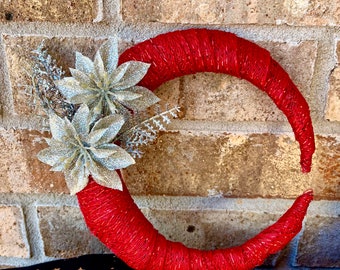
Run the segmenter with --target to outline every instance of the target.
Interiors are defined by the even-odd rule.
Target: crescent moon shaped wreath
[[[92,233],[96,236],[113,252],[134,269],[251,269],[262,264],[269,255],[279,251],[300,231],[302,222],[313,196],[312,191],[308,191],[298,197],[290,209],[275,223],[241,246],[211,251],[204,251],[188,248],[180,243],[168,241],[154,229],[135,204],[119,173],[123,187],[122,191],[108,188],[97,184],[91,177],[88,185],[81,191],[77,193],[78,201],[86,222]],[[303,172],[309,172],[311,168],[311,160],[315,147],[313,130],[308,105],[304,98],[283,68],[271,57],[268,51],[249,41],[238,37],[231,33],[216,30],[198,29],[191,29],[163,34],[134,46],[123,52],[119,58],[119,64],[133,60],[152,64],[147,73],[138,85],[154,90],[163,83],[176,77],[199,72],[212,72],[229,74],[248,81],[267,93],[277,106],[286,116],[293,129],[296,140],[300,143],[301,155],[300,163]]]

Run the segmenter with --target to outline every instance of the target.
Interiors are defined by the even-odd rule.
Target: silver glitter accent
[[[140,146],[145,145],[151,143],[156,139],[159,132],[167,129],[165,127],[171,123],[171,118],[177,118],[180,111],[180,107],[176,106],[175,107],[162,112],[159,111],[160,107],[156,107],[157,112],[155,115],[144,120],[140,119],[138,114],[132,118],[123,127],[119,134],[117,139],[121,141],[124,148],[131,155],[135,158],[139,158],[144,154],[139,150]],[[133,120],[137,117],[136,121]]]
[[[49,147],[39,152],[38,157],[39,160],[52,166],[51,170],[64,172],[67,185],[72,195],[80,191],[87,185],[90,173],[96,182],[101,185],[111,188],[122,190],[122,184],[120,178],[115,170],[127,167],[135,162],[133,158],[122,148],[112,143],[124,123],[123,116],[116,114],[104,117],[92,124],[94,118],[87,105],[82,104],[70,122],[66,117],[63,119],[54,114],[50,114],[50,127],[52,135],[52,139],[47,140]]]
[[[152,93],[152,91],[140,86],[135,86],[147,73],[150,64],[137,61],[129,61],[117,67],[118,61],[118,47],[116,38],[111,38],[101,46],[97,52],[93,61],[80,53],[76,51],[76,69],[70,69],[72,77],[67,77],[55,82],[56,85],[61,92],[68,100],[71,104],[87,104],[93,114],[106,116],[110,114],[117,113],[124,115],[129,115],[129,110],[136,111],[142,111],[159,101],[159,98]]]
[[[73,104],[68,103],[55,84],[55,80],[61,80],[65,74],[62,68],[57,66],[56,61],[47,51],[43,40],[36,50],[32,51],[32,57],[33,63],[32,70],[27,72],[31,79],[32,84],[27,86],[26,87],[26,92],[29,96],[32,109],[34,111],[45,120],[48,120],[48,116],[52,111],[62,117],[66,116],[71,119],[76,110]],[[40,107],[44,110],[45,114],[39,115],[41,111],[36,109]]]
[[[137,147],[151,142],[155,139],[159,130],[164,130],[166,125],[170,123],[169,117],[177,117],[178,107],[162,112],[156,112],[155,116],[142,120],[141,115],[152,105],[158,102],[159,98],[146,88],[137,85],[146,74],[150,65],[146,63],[135,61],[126,62],[118,66],[118,43],[116,38],[111,38],[100,47],[95,56],[93,61],[80,53],[76,51],[76,58],[75,69],[70,68],[72,77],[53,77],[47,74],[48,78],[64,103],[73,110],[67,110],[67,114],[61,114],[54,110],[47,110],[52,138],[46,140],[49,147],[37,153],[39,160],[52,166],[51,171],[60,171],[64,173],[67,185],[72,195],[87,187],[89,174],[99,184],[110,188],[122,190],[121,180],[116,170],[125,168],[135,163],[133,157],[140,157],[142,153]],[[119,141],[119,146],[113,143]]]

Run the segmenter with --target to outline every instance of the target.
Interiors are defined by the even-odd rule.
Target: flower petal
[[[83,140],[86,138],[89,133],[91,118],[90,112],[88,106],[84,104],[82,104],[78,109],[74,115],[72,120],[72,124],[77,132]]]
[[[117,134],[119,130],[124,123],[124,120],[122,116],[118,114],[114,115],[110,115],[102,118],[96,122],[92,129],[92,131],[94,131],[100,129],[110,128],[110,132],[113,133]]]
[[[122,64],[110,73],[109,74],[110,87],[118,82],[122,79],[130,64],[130,62],[126,62]]]
[[[118,42],[117,37],[111,37],[113,38],[109,38],[104,44],[103,43],[99,49],[100,54],[106,70],[108,74],[111,74],[114,69],[116,69],[118,61]]]
[[[77,95],[76,95],[69,99],[69,101],[73,104],[80,104],[82,103],[89,104],[91,103],[98,98],[98,95],[94,92],[84,92],[84,93]]]
[[[130,91],[121,90],[123,91],[119,91],[109,92],[119,101],[127,101],[134,100],[141,97],[143,95],[136,93],[134,93]]]
[[[85,73],[86,74],[90,74],[94,72],[94,65],[92,61],[87,57],[83,55],[79,52],[76,52],[76,56],[75,65],[76,69],[80,71]]]
[[[106,102],[105,106],[106,104],[108,108],[111,113],[107,113],[106,115],[111,114],[115,114],[120,113],[116,106],[116,104],[109,98],[111,97],[105,96],[105,100]]]
[[[124,117],[118,114],[113,114],[115,115],[110,115],[103,118],[96,122],[91,131],[92,132],[97,132],[95,131],[104,129],[106,130],[103,134],[102,138],[96,142],[96,145],[99,145],[111,142],[116,136],[123,125],[124,123]]]
[[[151,91],[146,88],[139,86],[134,86],[127,90],[130,90],[128,91],[137,94],[138,94],[142,97],[132,100],[122,100],[121,103],[130,109],[134,111],[142,111],[154,104],[160,101],[160,99]]]
[[[50,129],[52,136],[52,138],[58,141],[63,141],[64,137],[67,137],[68,135],[66,131],[66,125],[64,120],[57,115],[55,114],[51,114],[49,117],[49,121]]]
[[[70,154],[70,150],[66,148],[62,147],[58,148],[48,147],[42,150],[37,154],[37,158],[42,162],[47,164],[51,166],[53,166],[57,163],[58,163],[63,159]]]
[[[100,130],[91,131],[91,132],[88,137],[87,142],[88,144],[92,146],[96,146],[99,145],[98,143],[107,131],[107,129],[98,129]]]
[[[112,155],[107,158],[95,158],[94,156],[94,160],[101,164],[104,167],[110,170],[114,170],[118,169],[125,168],[135,163],[135,161],[125,150],[120,147],[116,145],[113,145],[113,148],[116,152]]]
[[[72,150],[74,146],[67,141],[58,141],[52,138],[50,139],[46,139],[46,142],[47,140],[49,146],[54,149],[56,149],[56,151],[64,151],[61,149],[71,149],[72,147]]]
[[[92,162],[90,169],[90,173],[92,174],[93,178],[97,183],[101,185],[109,188],[121,190],[123,189],[122,185],[121,180],[116,171],[111,171],[97,163],[96,162]]]
[[[79,83],[79,85],[83,88],[96,88],[96,84],[95,83],[88,75],[81,71],[76,69],[71,68],[68,70],[70,70],[72,77],[74,77]]]
[[[104,75],[106,72],[104,66],[104,64],[99,51],[98,50],[95,56],[94,63],[94,68],[96,76],[100,79],[104,77]]]
[[[132,87],[142,80],[142,79],[146,74],[150,66],[150,64],[142,62],[136,61],[129,61],[129,65],[122,79],[118,82],[111,86],[115,89],[120,90]]]
[[[96,98],[98,99],[91,108],[91,111],[94,116],[94,117],[102,114],[103,106],[102,98],[100,97],[101,98]]]
[[[78,135],[76,130],[72,123],[65,117],[64,121],[65,123],[65,131],[67,134],[67,142],[72,143],[78,145],[79,145],[78,139]]]
[[[75,150],[64,156],[60,158],[58,162],[54,164],[52,168],[49,170],[54,171],[62,171],[66,172],[68,170],[73,167],[76,160],[80,154],[80,152],[79,150]]]
[[[82,94],[85,92],[86,92],[79,84],[79,83],[75,78],[71,77],[66,77],[61,80],[59,80],[55,81],[55,84],[60,91],[67,99],[71,99],[73,96],[77,95]]]
[[[103,158],[107,158],[112,155],[116,153],[117,152],[113,149],[107,148],[91,148],[90,150],[95,157],[100,159]]]
[[[71,195],[73,195],[77,193],[85,188],[88,182],[89,172],[88,168],[85,167],[84,161],[84,157],[83,156],[79,156],[76,162],[74,167],[70,170],[66,172],[65,173],[65,179],[68,187],[70,191]]]

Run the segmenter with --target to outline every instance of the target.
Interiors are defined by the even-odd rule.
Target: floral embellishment
[[[51,170],[64,172],[67,184],[71,194],[75,194],[87,186],[89,175],[92,175],[94,180],[99,184],[107,187],[122,190],[122,184],[120,178],[115,170],[123,168],[135,163],[134,159],[122,148],[112,143],[124,123],[123,116],[116,114],[104,117],[93,123],[93,115],[90,111],[87,105],[82,104],[70,122],[66,117],[63,119],[54,114],[50,115],[50,129],[52,134],[52,138],[47,140],[49,147],[39,152],[38,157],[39,160],[52,166]]]
[[[155,140],[159,131],[164,129],[170,122],[170,118],[176,118],[179,110],[177,106],[171,109],[166,106],[166,111],[161,111],[159,106],[146,110],[148,108],[158,102],[159,98],[146,88],[137,85],[146,74],[150,65],[146,63],[135,61],[126,62],[118,66],[118,59],[117,38],[110,38],[98,50],[93,61],[80,53],[76,53],[76,69],[70,69],[72,77],[63,77],[64,73],[60,67],[56,66],[56,62],[48,53],[43,43],[33,52],[32,85],[27,90],[34,104],[38,101],[48,117],[43,120],[48,120],[52,138],[46,140],[49,146],[38,153],[38,159],[51,166],[51,171],[60,171],[64,173],[67,185],[71,194],[76,194],[87,186],[90,174],[98,184],[115,189],[122,190],[122,181],[116,170],[125,168],[135,163],[134,158],[139,157],[143,154],[139,147]],[[153,109],[155,115],[150,117]]]
[[[76,58],[75,69],[70,69],[72,77],[66,77],[56,82],[57,86],[64,96],[73,104],[87,104],[94,115],[107,115],[115,113],[126,114],[129,110],[136,111],[142,111],[159,101],[159,98],[146,88],[136,85],[146,74],[150,65],[139,61],[132,61],[126,62],[117,67],[118,63],[118,46],[116,38],[111,38],[101,46],[97,52],[93,61],[76,51]]]

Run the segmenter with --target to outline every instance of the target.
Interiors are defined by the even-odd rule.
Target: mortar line
[[[168,132],[175,131],[211,132],[221,132],[243,134],[249,134],[253,133],[258,134],[262,134],[266,133],[279,135],[282,134],[286,134],[293,135],[293,132],[288,122],[283,122],[265,121],[261,122],[247,121],[237,121],[233,122],[225,121],[192,120],[186,120],[174,119],[167,128]],[[33,129],[39,131],[46,131],[46,129],[42,128],[41,120],[35,117],[13,116],[2,123],[2,127],[6,129],[14,128],[19,129]],[[320,120],[318,121],[313,121],[314,131],[316,135],[340,136],[340,123]]]
[[[271,198],[272,199],[264,198],[255,198],[251,199],[247,198],[233,198],[211,197],[188,197],[180,196],[182,197],[162,196],[133,196],[134,199],[137,205],[142,208],[150,208],[155,209],[177,211],[197,211],[226,210],[260,212],[266,212],[282,214],[284,212],[293,204],[294,199]],[[309,205],[308,216],[317,216],[338,217],[340,214],[340,201],[332,201],[320,200],[318,201],[314,201]],[[274,208],[272,202],[276,203]]]
[[[223,132],[230,132],[242,134],[256,133],[257,134],[265,133],[276,134],[289,134],[293,135],[292,129],[288,122],[263,122],[245,121],[231,122],[196,120],[179,120],[175,119],[172,122],[166,130],[173,131],[181,131]],[[336,136],[340,134],[340,123],[333,122],[319,121],[313,121],[313,123],[315,134]]]
[[[312,80],[311,85],[311,90],[315,93],[311,95],[316,98],[317,104],[316,108],[320,108],[320,111],[312,112],[312,117],[317,119],[323,120],[324,118],[327,101],[327,97],[329,85],[329,80],[331,72],[334,68],[336,64],[336,58],[335,51],[336,53],[335,46],[336,48],[335,34],[326,32],[325,35],[326,38],[318,41],[317,52]]]
[[[121,26],[123,23],[123,21],[120,13],[120,9],[121,1],[109,0],[105,0],[103,3],[103,20],[100,22],[104,23],[108,23],[110,27],[111,26],[117,24],[118,21]],[[102,1],[104,0],[100,0]]]
[[[275,212],[279,213],[285,210],[293,203],[294,199],[282,198],[228,198],[220,196],[209,196],[205,197],[199,196],[187,196],[133,195],[133,197],[137,205],[142,208],[148,208],[168,210],[221,210],[230,209],[234,210],[259,211]],[[14,206],[21,205],[26,208],[30,220],[34,221],[32,213],[36,211],[36,207],[52,206],[59,207],[64,206],[79,207],[76,196],[67,195],[45,194],[0,194],[0,205]],[[337,217],[340,213],[340,202],[331,200],[320,200],[312,202],[309,208],[310,215],[328,216]],[[275,202],[275,209],[272,205],[271,202]]]
[[[288,250],[290,250],[290,254],[287,254],[288,262],[287,262],[289,266],[296,267],[298,267],[297,263],[297,259],[298,253],[299,243],[302,237],[303,233],[305,229],[305,220],[303,220],[302,228],[300,232],[296,235],[290,245],[292,247]]]
[[[16,205],[20,204],[24,205],[45,206],[45,205],[52,206],[52,205],[59,206],[78,206],[77,197],[66,194],[46,193],[47,194],[27,193],[18,193],[20,194],[12,193],[1,193],[0,200],[0,204],[5,205]]]
[[[44,253],[44,247],[42,238],[40,233],[38,216],[37,215],[37,209],[35,205],[33,204],[30,204],[26,205],[22,205],[26,227],[27,239],[30,247],[31,257],[31,258],[36,260],[39,261],[44,259],[45,258]]]
[[[242,25],[238,24],[232,25],[233,24],[220,25],[165,23],[154,22],[142,23],[136,26],[132,25],[128,22],[124,22],[119,16],[112,16],[107,24],[103,23],[65,23],[43,22],[9,22],[0,24],[0,32],[4,34],[15,35],[36,35],[59,36],[72,36],[70,37],[87,36],[98,37],[110,35],[111,31],[115,29],[123,36],[127,38],[147,39],[158,34],[170,31],[192,28],[203,28],[214,29],[233,32],[241,37],[247,38],[253,40],[260,41],[294,41],[298,42],[302,40],[322,40],[325,33],[325,31],[339,33],[339,28],[331,26],[302,26],[274,25],[258,25],[246,24]],[[113,10],[109,15],[115,15]]]
[[[2,106],[2,118],[3,124],[5,124],[7,117],[13,114],[14,105],[13,104],[13,100],[9,75],[9,70],[6,59],[6,54],[4,41],[2,35],[0,35],[0,61],[2,61],[2,63],[0,66],[0,82],[2,85],[3,94],[1,95],[0,102]]]
[[[103,7],[103,0],[98,0],[96,1],[97,9],[97,14],[96,18],[93,19],[94,24],[95,23],[99,22],[103,20],[104,13],[102,12],[104,12]]]

